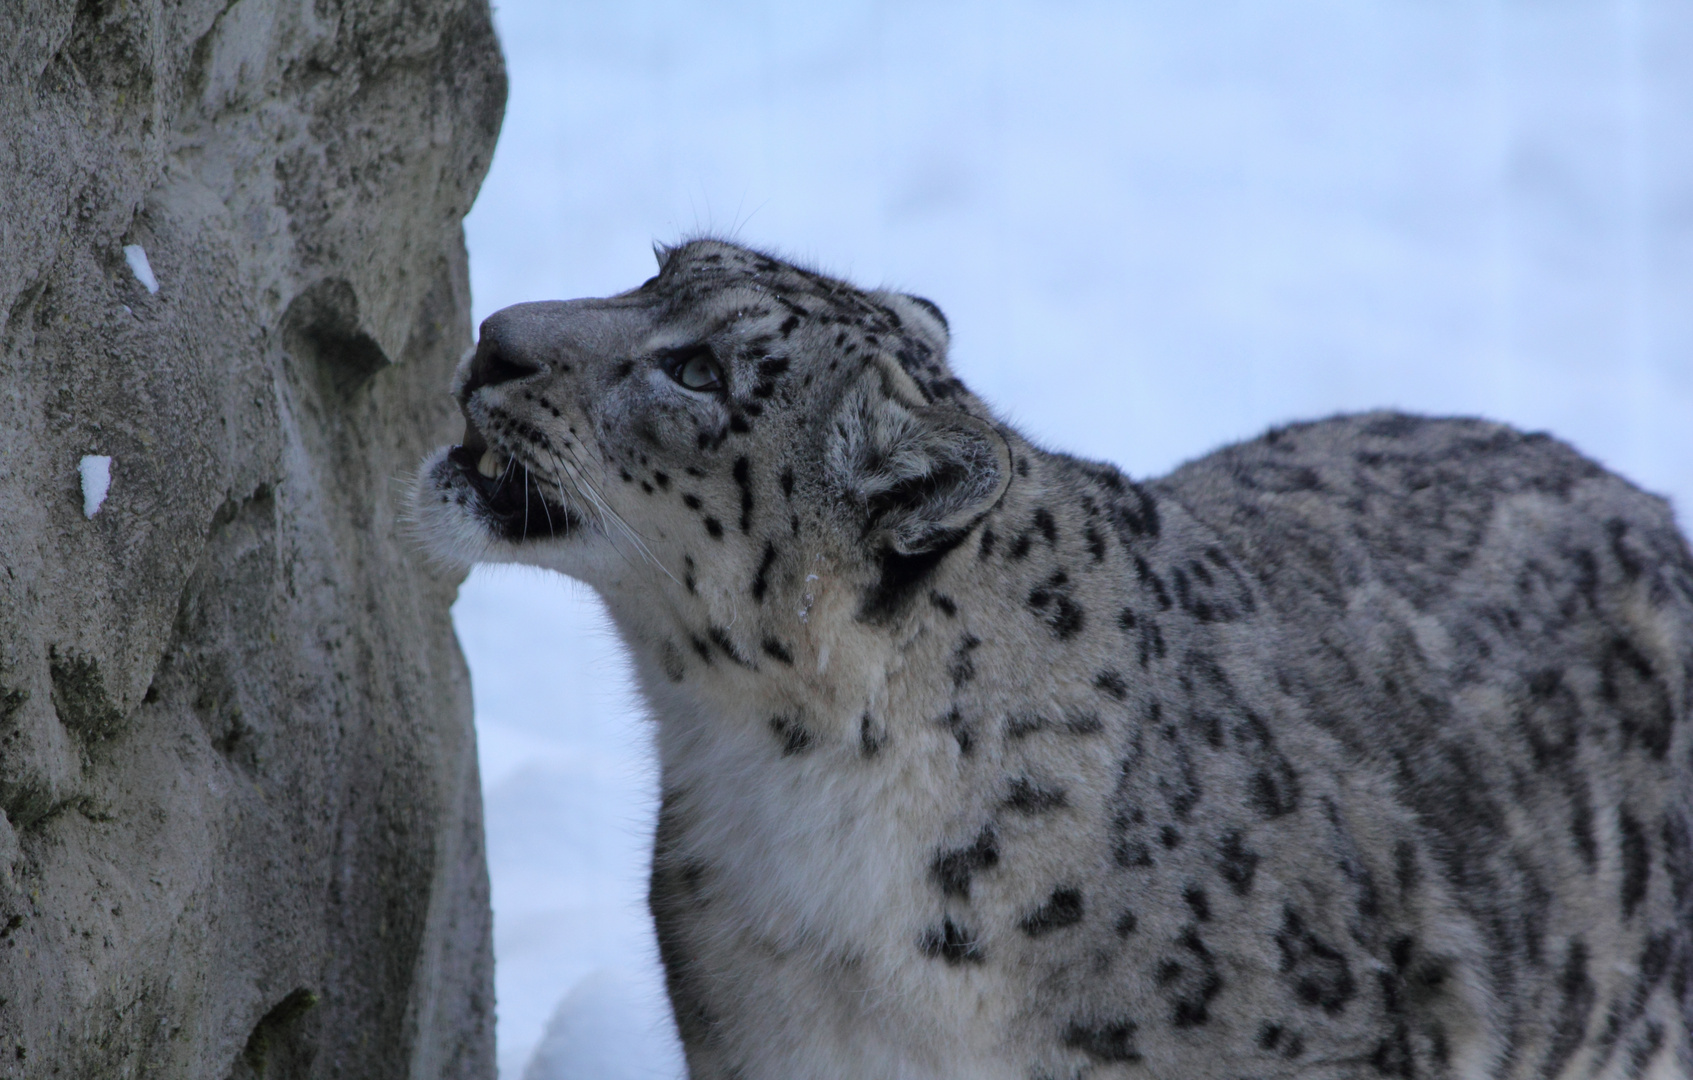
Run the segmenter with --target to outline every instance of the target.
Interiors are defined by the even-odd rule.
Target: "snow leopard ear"
[[[909,294],[885,291],[874,294],[877,301],[894,312],[899,318],[902,328],[924,340],[935,352],[944,356],[950,344],[950,332],[948,322],[938,305],[925,298]]]
[[[956,540],[997,502],[1010,480],[1010,452],[1005,440],[992,424],[955,407],[927,405],[908,374],[885,356],[872,363],[846,393],[833,418],[826,455],[828,481],[858,518],[864,538],[909,555],[943,549]]]

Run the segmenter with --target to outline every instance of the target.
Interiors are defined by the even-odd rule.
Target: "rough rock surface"
[[[493,1070],[490,924],[467,676],[447,618],[458,579],[428,566],[398,517],[404,475],[428,447],[455,437],[444,380],[470,335],[462,220],[488,163],[504,104],[504,71],[483,0],[17,0],[0,5],[0,689],[0,1077],[490,1076]],[[87,518],[78,464],[86,454],[111,457],[109,495]],[[142,248],[158,291],[135,269]]]

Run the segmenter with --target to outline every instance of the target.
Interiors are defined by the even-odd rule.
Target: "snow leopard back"
[[[1306,867],[1320,917],[1288,901],[1269,961],[1290,997],[1277,1009],[1266,1001],[1259,1042],[1296,1060],[1298,1018],[1316,1001],[1331,1032],[1353,996],[1367,1000],[1355,1051],[1381,1076],[1685,1076],[1693,880],[1689,857],[1690,694],[1693,690],[1693,565],[1668,509],[1553,439],[1492,424],[1377,414],[1288,427],[1204,458],[1150,487],[1208,528],[1223,559],[1193,547],[1151,561],[1174,605],[1200,628],[1255,623],[1263,679],[1253,687],[1215,676],[1198,645],[1176,677],[1184,731],[1203,731],[1206,698],[1227,702],[1216,714],[1297,717],[1339,755],[1341,775],[1379,777],[1379,787],[1316,797],[1333,830],[1314,820],[1300,859],[1331,859],[1330,868]],[[1218,863],[1231,883],[1251,879],[1246,855]],[[1218,583],[1229,573],[1251,582],[1232,603]],[[1473,1062],[1452,1060],[1467,1035]]]

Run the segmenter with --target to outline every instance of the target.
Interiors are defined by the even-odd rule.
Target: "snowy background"
[[[467,224],[477,318],[513,302],[620,292],[651,275],[650,245],[707,230],[780,251],[866,285],[896,285],[936,300],[952,320],[954,369],[1033,437],[1149,475],[1275,422],[1377,406],[1494,417],[1554,432],[1693,514],[1693,4],[1686,0],[1279,0],[1273,3],[1048,2],[676,3],[503,0],[495,11],[511,74],[511,99],[493,168]],[[646,730],[594,598],[561,578],[479,569],[464,586],[454,617],[474,675],[495,915],[500,1061],[504,1080],[679,1076],[642,896],[655,792]]]

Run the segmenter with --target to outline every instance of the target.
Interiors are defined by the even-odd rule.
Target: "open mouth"
[[[490,445],[485,437],[468,418],[461,444],[450,449],[448,459],[475,493],[480,506],[494,531],[510,542],[561,537],[579,529],[583,524],[581,517],[561,503],[561,492],[548,489],[555,484],[550,478],[538,476],[521,462]]]

